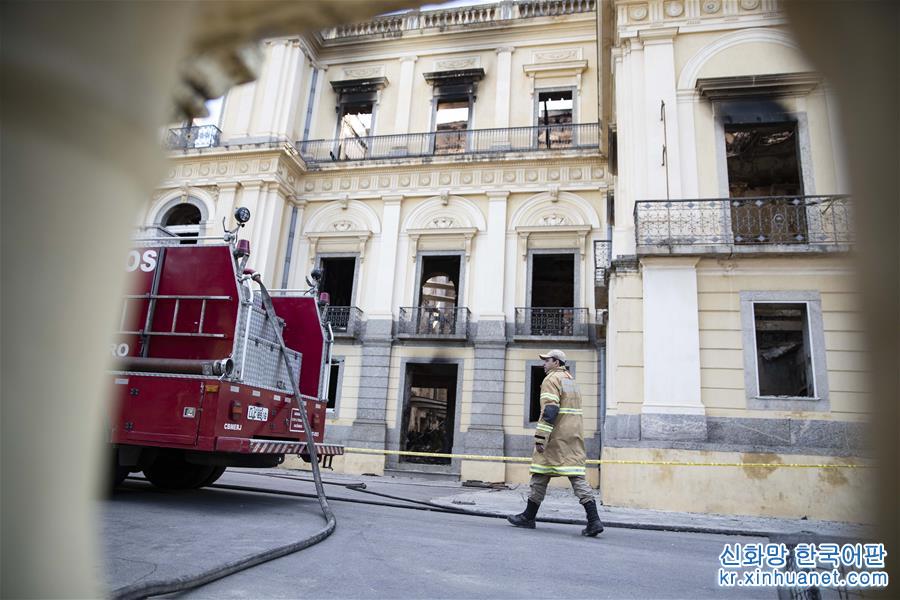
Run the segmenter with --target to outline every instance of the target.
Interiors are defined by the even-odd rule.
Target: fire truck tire
[[[115,465],[113,473],[113,487],[117,487],[122,484],[131,472],[131,468],[127,466],[121,466]]]
[[[180,455],[162,454],[150,466],[143,471],[147,479],[155,486],[163,489],[176,490],[198,489],[217,467],[208,465],[197,465],[189,463]]]
[[[215,466],[212,471],[207,478],[202,481],[197,487],[200,488],[211,485],[217,481],[226,470],[226,466]]]

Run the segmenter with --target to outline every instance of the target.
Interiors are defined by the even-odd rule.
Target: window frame
[[[532,126],[537,127],[542,126],[541,119],[540,94],[551,92],[559,92],[570,91],[572,95],[572,121],[571,125],[575,125],[579,123],[578,105],[578,90],[577,86],[552,86],[554,87],[537,88],[534,90],[533,109],[533,115]]]
[[[580,295],[581,283],[582,257],[582,252],[577,248],[568,247],[570,248],[528,248],[527,255],[526,295],[524,306],[528,308],[541,308],[532,306],[533,276],[533,258],[535,254],[573,254],[573,308],[585,308],[584,304]]]
[[[438,132],[436,128],[437,124],[438,103],[445,101],[462,101],[465,97],[468,102],[468,109],[464,151],[460,153],[452,153],[448,155],[459,154],[464,154],[471,151],[472,136],[468,132],[472,131],[475,98],[474,94],[469,94],[464,97],[461,93],[459,96],[451,95],[432,95],[431,120],[430,130],[432,137],[430,144],[430,154],[434,154],[436,150],[436,145]]]
[[[456,291],[456,309],[468,307],[466,300],[466,262],[465,251],[457,250],[419,250],[416,255],[416,260],[415,277],[413,283],[412,300],[408,305],[412,307],[420,306],[421,288],[421,280],[425,257],[444,256],[450,256],[459,257],[460,264],[459,269],[459,287]]]
[[[335,258],[355,258],[354,269],[354,274],[351,293],[351,302],[349,306],[353,307],[357,306],[358,292],[358,286],[360,279],[360,270],[361,264],[359,252],[322,252],[316,253],[314,263],[316,268],[322,269],[322,259]]]
[[[780,104],[780,98],[761,96],[757,99],[733,100],[712,100],[713,123],[716,152],[719,198],[729,198],[729,186],[725,130],[726,120],[728,125],[745,125],[773,123],[795,122],[797,133],[797,156],[802,196],[816,195],[812,150],[807,113],[801,110],[788,110]],[[729,109],[736,112],[728,113]]]
[[[334,408],[327,408],[327,402],[326,405],[326,418],[333,419],[337,419],[340,409],[344,374],[346,364],[345,362],[346,356],[332,356],[331,358],[332,364],[329,365],[329,379],[330,377],[330,371],[335,362],[338,366],[337,389],[335,393],[335,404]]]
[[[336,158],[336,160],[354,160],[349,158],[341,159],[339,150],[345,139],[356,139],[354,138],[345,138],[341,137],[342,129],[343,112],[346,104],[339,104],[336,111],[336,119],[334,139],[334,143],[332,149],[332,153]],[[379,102],[377,98],[371,102],[372,107],[371,112],[371,122],[370,133],[364,138],[371,138],[376,136],[377,111]],[[368,155],[370,148],[365,149],[365,155]]]
[[[820,292],[814,291],[740,291],[740,298],[745,386],[745,393],[748,409],[762,410],[830,412],[830,398]],[[812,367],[814,397],[796,397],[762,396],[759,392],[759,370],[756,339],[755,304],[804,304],[806,308],[806,328],[808,333],[807,340]]]
[[[209,224],[208,211],[205,203],[201,200],[192,195],[185,197],[180,196],[173,198],[160,207],[156,212],[153,223],[155,225],[163,228],[170,232],[186,239],[199,238],[204,236]],[[169,212],[181,204],[190,204],[199,210],[201,216],[199,224],[194,225],[168,226],[164,225],[164,221]],[[195,234],[197,235],[181,235],[184,234]]]

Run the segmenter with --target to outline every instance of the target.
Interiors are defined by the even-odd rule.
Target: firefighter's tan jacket
[[[574,379],[564,367],[558,367],[547,374],[540,389],[541,417],[536,426],[535,443],[544,445],[544,452],[534,451],[530,469],[531,473],[565,476],[584,475],[586,454],[583,437],[583,422],[581,398]],[[545,408],[553,403],[559,407],[559,412],[552,423],[545,421]]]

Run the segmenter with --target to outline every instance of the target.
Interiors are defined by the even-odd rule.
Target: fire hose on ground
[[[336,518],[328,503],[317,458],[314,439],[303,398],[300,393],[297,374],[293,373],[285,344],[278,323],[270,295],[258,276],[253,277],[259,286],[262,293],[263,304],[267,317],[272,324],[280,350],[281,357],[287,370],[306,437],[306,444],[309,456],[318,500],[326,521],[325,527],[318,532],[301,540],[249,556],[228,562],[198,574],[172,578],[163,580],[153,580],[132,584],[115,589],[111,593],[111,598],[125,600],[138,599],[186,590],[201,586],[269,561],[297,552],[321,542],[332,534],[336,527]]]

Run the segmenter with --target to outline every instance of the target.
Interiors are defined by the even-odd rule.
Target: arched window
[[[460,255],[438,256],[424,256],[421,269],[421,285],[419,291],[419,303],[420,303],[417,334],[451,334],[456,331],[457,305],[459,297],[459,269]]]
[[[423,284],[421,292],[422,306],[439,308],[452,307],[456,305],[456,286],[449,276],[445,274],[434,274],[427,279]]]
[[[202,214],[199,208],[195,205],[189,202],[185,202],[177,205],[166,211],[161,220],[161,225],[172,233],[180,237],[191,238],[195,238],[199,236],[200,232],[200,226],[202,219]],[[188,244],[193,244],[197,241],[186,241],[181,243]]]

